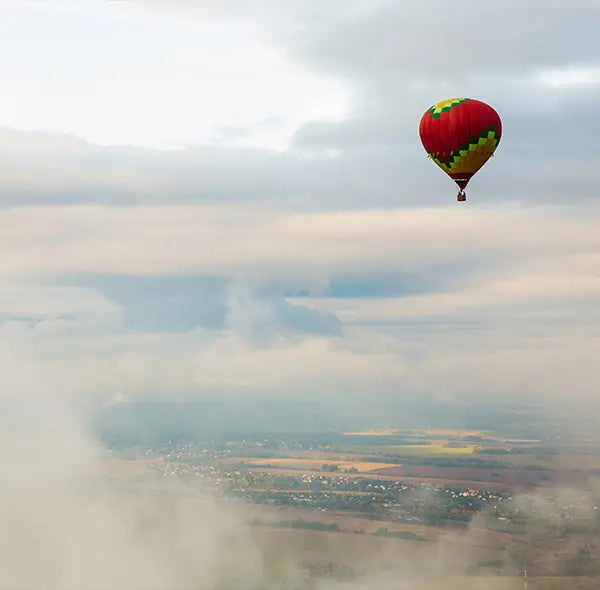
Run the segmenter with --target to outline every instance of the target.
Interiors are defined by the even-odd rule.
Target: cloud
[[[267,296],[258,296],[250,291],[247,285],[239,284],[233,284],[229,293],[226,320],[226,326],[236,332],[261,341],[266,338],[286,336],[290,334],[318,334],[330,336],[341,336],[342,330],[341,324],[334,314],[326,313],[301,305],[295,305],[273,295]]]
[[[569,65],[575,61],[591,61],[594,56],[589,54],[589,48],[598,46],[593,24],[600,19],[600,10],[593,0],[577,2],[577,11],[567,9],[559,0],[532,3],[524,6],[516,0],[510,0],[498,6],[491,0],[486,0],[474,5],[451,6],[442,0],[436,0],[425,4],[386,1],[369,3],[370,10],[357,11],[354,15],[338,12],[333,19],[327,14],[330,29],[313,27],[309,34],[299,34],[293,39],[318,65],[350,70],[360,74],[380,74],[392,67],[415,74],[430,73],[440,78],[477,71],[527,68],[532,64],[543,66]],[[563,40],[570,39],[573,43],[553,44],[557,30],[563,33]],[[455,29],[448,24],[460,21],[461,26]]]
[[[597,346],[592,326],[596,318],[598,238],[595,209],[584,220],[576,209],[443,209],[290,214],[239,208],[155,208],[43,207],[6,210],[1,216],[3,247],[14,254],[2,270],[5,284],[0,293],[0,344],[7,367],[5,383],[25,387],[45,382],[68,394],[210,394],[231,392],[248,395],[264,392],[292,396],[351,395],[445,395],[466,399],[479,394],[550,396],[560,400],[575,379],[582,400],[593,393],[594,365],[581,360],[595,355]]]
[[[292,48],[316,67],[348,76],[358,87],[352,116],[337,122],[308,121],[296,132],[294,148],[314,153],[338,152],[342,161],[349,162],[359,154],[369,166],[373,190],[362,190],[386,206],[391,200],[378,184],[379,178],[397,186],[397,203],[410,203],[410,194],[438,204],[438,195],[451,191],[450,181],[424,158],[417,131],[419,118],[431,104],[452,96],[468,96],[486,101],[498,110],[504,123],[504,135],[496,155],[471,183],[471,190],[479,203],[501,202],[540,203],[585,200],[595,197],[594,163],[598,155],[596,147],[587,144],[589,135],[595,129],[598,86],[593,74],[600,61],[600,46],[594,32],[600,16],[600,12],[594,2],[582,2],[574,13],[559,2],[523,5],[510,1],[499,7],[492,2],[456,6],[440,1],[423,4],[386,2],[373,4],[371,10],[346,18],[333,19],[328,28],[314,27],[286,40]],[[586,80],[587,84],[553,84],[557,78]],[[559,30],[561,39],[570,39],[569,43],[557,45],[553,39]],[[392,165],[400,172],[395,177],[391,172]],[[449,22],[462,23],[460,27],[448,26]]]
[[[45,586],[63,590],[78,588],[89,590],[126,587],[135,590],[208,587],[257,585],[273,583],[263,566],[263,551],[276,550],[258,546],[242,508],[231,501],[225,506],[198,484],[195,496],[175,485],[161,481],[162,496],[156,494],[156,482],[147,479],[145,489],[132,494],[123,489],[123,480],[115,482],[115,467],[106,462],[105,452],[87,429],[72,404],[43,403],[43,396],[32,402],[2,400],[3,418],[9,413],[12,420],[5,423],[0,436],[0,470],[2,474],[0,522],[5,533],[1,542],[0,576],[4,586],[20,590]],[[295,573],[292,563],[282,574],[292,577]]]
[[[293,10],[269,1],[253,2],[250,8],[226,9],[211,2],[200,7],[177,3],[166,8],[151,1],[135,7],[116,7],[12,9],[21,31],[20,43],[37,33],[45,18],[60,24],[57,30],[111,74],[104,76],[107,97],[92,77],[76,76],[85,83],[75,109],[61,96],[61,118],[51,126],[69,134],[82,133],[69,117],[91,122],[104,120],[103,132],[119,136],[110,147],[51,139],[55,146],[40,159],[38,148],[14,150],[15,143],[48,144],[48,136],[29,135],[27,140],[16,138],[16,131],[4,130],[2,156],[8,164],[0,173],[0,202],[6,204],[37,203],[188,203],[257,202],[305,208],[363,208],[366,202],[377,207],[436,205],[451,200],[452,183],[426,159],[417,135],[419,116],[434,102],[455,94],[482,98],[497,107],[504,121],[505,134],[496,157],[471,183],[476,202],[546,203],[593,198],[595,148],[586,141],[596,125],[597,86],[593,74],[600,60],[596,31],[600,15],[594,2],[579,1],[576,11],[557,2],[528,5],[486,2],[449,8],[442,0],[421,5],[367,0],[351,5],[333,1],[326,10],[311,1]],[[130,123],[140,132],[159,134],[162,139],[137,145],[173,142],[182,148],[169,152],[120,146]],[[49,48],[63,65],[63,85],[76,83],[67,73],[90,65],[63,40]],[[5,126],[25,127],[18,114],[24,101],[22,84],[6,84],[16,94],[5,107]],[[296,136],[289,150],[274,152],[251,146],[272,147],[273,135]],[[68,9],[81,25],[81,32],[64,31],[64,14]],[[244,106],[259,110],[239,121],[239,94],[245,94]],[[292,86],[281,77],[294,66],[292,95],[281,89]],[[57,91],[49,82],[37,94],[28,89],[26,98]],[[85,108],[102,96],[103,104],[91,117]],[[170,66],[164,88],[155,88],[166,63]],[[113,46],[107,48],[97,36],[110,30]],[[27,126],[32,129],[31,114],[46,110],[28,106]],[[147,89],[141,101],[129,85]],[[261,79],[248,78],[248,72],[261,72]],[[190,137],[176,139],[183,126]],[[587,84],[554,84],[569,79]],[[463,28],[447,27],[454,20],[463,23]],[[131,30],[135,31],[137,46],[131,46]],[[100,140],[85,132],[89,142]],[[553,42],[558,30],[562,43]],[[36,73],[35,55],[30,68]]]
[[[422,209],[370,210],[349,212],[307,213],[278,211],[264,207],[96,207],[20,207],[0,212],[0,238],[3,249],[12,253],[0,270],[3,279],[73,274],[160,275],[185,275],[226,276],[309,289],[313,292],[328,288],[329,280],[388,272],[419,273],[431,281],[431,269],[443,273],[442,267],[455,265],[474,266],[486,273],[505,263],[552,265],[552,259],[566,255],[590,256],[597,252],[598,240],[596,230],[597,208],[587,207],[585,220],[578,209],[458,209],[454,207]]]
[[[563,337],[585,356],[596,348],[589,325],[596,317],[598,239],[594,148],[581,150],[595,124],[597,6],[587,1],[564,13],[559,3],[545,4],[542,12],[512,2],[448,8],[442,1],[420,6],[387,2],[331,3],[324,9],[312,1],[294,9],[266,0],[233,12],[217,4],[163,6],[152,2],[102,13],[102,31],[135,22],[145,44],[165,17],[170,55],[198,56],[197,47],[179,46],[170,34],[180,30],[182,42],[209,26],[213,48],[232,35],[238,48],[259,48],[311,76],[331,82],[332,102],[343,84],[347,110],[326,122],[321,116],[333,103],[307,86],[299,100],[317,109],[294,120],[295,138],[288,150],[259,149],[244,141],[258,128],[268,135],[291,110],[242,122],[227,116],[210,118],[215,137],[179,142],[179,150],[100,145],[79,139],[63,124],[60,133],[1,129],[0,203],[0,246],[7,255],[0,271],[3,355],[22,364],[11,373],[13,383],[32,384],[40,374],[70,391],[224,391],[375,391],[411,395],[443,390],[455,396],[474,394],[479,388],[498,390],[491,377],[501,358],[513,377],[503,384],[513,394],[529,386],[528,363],[563,362],[555,358]],[[469,202],[458,209],[451,182],[426,159],[417,137],[418,118],[431,103],[456,92],[489,100],[502,114],[506,131],[496,158],[473,180]],[[566,40],[579,19],[582,24],[570,45],[551,42],[557,29]],[[537,383],[537,389],[559,395],[559,378]],[[465,350],[470,350],[483,370],[466,369]],[[86,24],[98,8],[77,10],[78,23]],[[34,11],[24,18],[30,27],[45,17]],[[561,370],[576,371],[568,351]],[[466,24],[462,31],[446,24],[456,17]],[[308,364],[316,368],[308,377],[300,370]],[[95,47],[92,34],[86,52]]]
[[[178,332],[202,328],[210,330],[220,330],[231,328],[250,337],[267,337],[271,331],[277,334],[292,333],[307,333],[340,334],[340,325],[335,316],[317,311],[305,306],[289,304],[278,288],[266,282],[262,285],[254,285],[232,277],[199,275],[148,275],[144,276],[107,274],[103,275],[85,274],[55,278],[54,283],[61,283],[62,287],[48,286],[43,283],[28,288],[47,303],[47,296],[55,293],[73,297],[79,293],[90,293],[90,300],[106,298],[118,313],[121,328],[126,331],[149,332]],[[19,293],[21,300],[28,310],[30,302]],[[61,309],[70,309],[68,301],[61,301]],[[15,312],[7,311],[10,317],[16,320]],[[8,297],[14,293],[9,290],[3,294]],[[32,319],[29,314],[23,319]]]
[[[110,5],[69,6],[59,2],[52,5],[6,6],[6,14],[12,26],[5,29],[1,44],[21,59],[15,60],[3,52],[0,58],[6,90],[0,98],[0,124],[31,130],[61,130],[103,145],[126,145],[167,147],[214,142],[285,149],[293,132],[303,121],[315,118],[337,118],[346,112],[348,91],[343,83],[292,59],[267,39],[253,23],[219,17],[205,10],[194,19],[169,18],[169,11],[151,11],[144,6]],[[243,132],[225,139],[220,131],[225,126],[239,129]]]

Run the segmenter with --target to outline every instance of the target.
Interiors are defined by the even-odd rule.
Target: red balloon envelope
[[[498,113],[490,106],[483,102],[469,98],[454,98],[437,103],[425,112],[420,121],[419,132],[424,148],[436,164],[454,180],[459,187],[458,201],[466,200],[465,188],[472,177],[487,161],[491,157],[499,143],[502,132],[502,125]]]

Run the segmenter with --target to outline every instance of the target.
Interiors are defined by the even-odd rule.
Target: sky
[[[1,2],[0,42],[0,344],[3,396],[121,401],[156,396],[268,395],[299,399],[346,399],[526,400],[540,403],[595,404],[599,371],[600,220],[598,167],[600,123],[600,4],[595,0],[478,2],[355,0],[157,2],[13,2]],[[503,136],[495,156],[470,183],[467,203],[456,203],[456,187],[427,157],[417,135],[420,116],[434,103],[453,96],[469,96],[492,104],[503,120]]]

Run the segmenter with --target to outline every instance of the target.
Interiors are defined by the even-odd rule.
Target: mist
[[[220,504],[207,494],[197,498],[184,497],[176,484],[169,484],[166,494],[158,495],[142,490],[128,493],[120,490],[106,470],[106,452],[77,411],[64,405],[44,403],[38,400],[37,408],[31,403],[14,404],[10,426],[4,425],[0,438],[0,469],[2,485],[0,492],[0,586],[7,589],[96,590],[118,589],[145,590],[252,587],[263,582],[262,555],[254,543],[240,507]]]
[[[2,428],[0,438],[0,530],[0,587],[15,590],[47,589],[52,590],[178,590],[256,588],[315,588],[319,590],[360,590],[382,584],[408,590],[432,587],[426,584],[443,582],[445,588],[459,587],[486,590],[511,587],[511,576],[520,576],[518,553],[502,556],[505,579],[461,577],[468,569],[471,547],[495,547],[480,525],[486,514],[477,517],[465,531],[446,531],[422,554],[389,539],[367,539],[351,535],[350,542],[340,543],[340,534],[327,534],[314,537],[275,537],[249,523],[260,510],[241,501],[218,497],[198,483],[191,487],[179,482],[155,480],[157,485],[123,488],[119,473],[110,466],[108,449],[81,407],[32,396],[18,400],[4,398]],[[561,515],[553,514],[546,498],[550,493],[566,504],[585,495],[582,511],[588,516],[594,509],[594,491],[566,487],[556,491],[517,495],[514,505],[533,518],[530,540],[550,527],[556,528]],[[352,579],[308,578],[302,566],[307,554],[325,565],[332,559],[354,573]],[[427,492],[416,492],[422,501],[427,501]]]

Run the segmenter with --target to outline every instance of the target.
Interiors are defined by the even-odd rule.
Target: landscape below
[[[488,407],[484,419],[470,417],[461,429],[450,419],[410,427],[377,423],[375,427],[309,429],[268,432],[237,427],[236,433],[201,430],[169,441],[171,433],[165,430],[152,441],[151,428],[139,428],[137,440],[99,421],[107,448],[107,469],[113,485],[124,493],[175,494],[212,497],[242,508],[257,544],[264,548],[265,567],[276,571],[282,561],[291,560],[301,565],[309,587],[319,579],[358,580],[376,571],[391,576],[396,570],[416,588],[431,588],[434,579],[443,579],[443,588],[530,589],[583,589],[600,587],[600,446],[594,425],[562,419],[530,408],[499,408],[495,425]],[[518,417],[507,422],[507,413]]]

